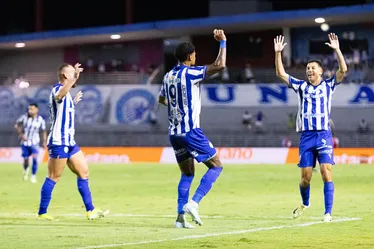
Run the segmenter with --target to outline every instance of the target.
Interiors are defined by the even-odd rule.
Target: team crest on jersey
[[[116,113],[118,122],[122,123],[135,125],[144,123],[148,121],[150,114],[154,107],[155,103],[155,98],[153,94],[147,90],[143,89],[136,89],[126,93],[121,97],[117,103],[116,108]]]

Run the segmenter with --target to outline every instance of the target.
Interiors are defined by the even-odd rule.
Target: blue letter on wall
[[[359,89],[359,90],[353,99],[350,100],[350,103],[355,103],[353,104],[362,103],[374,103],[374,94],[373,89],[369,86],[361,86]]]
[[[279,86],[271,87],[264,85],[258,85],[258,87],[261,92],[261,97],[259,101],[261,103],[269,104],[272,103],[272,98],[282,102],[285,103],[287,103],[288,99],[287,95],[287,91],[288,87],[286,86]],[[278,88],[279,90],[275,89]]]
[[[215,85],[213,86],[206,86],[206,87],[208,94],[209,99],[214,102],[221,103],[228,103],[234,101],[235,97],[234,92],[235,86],[231,85]]]

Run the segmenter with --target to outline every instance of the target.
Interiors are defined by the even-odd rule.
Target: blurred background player
[[[88,178],[89,172],[87,163],[83,154],[79,147],[76,143],[74,138],[75,132],[74,119],[74,105],[78,103],[82,97],[82,92],[78,92],[73,100],[69,92],[72,87],[74,88],[81,72],[84,70],[77,63],[74,67],[68,64],[62,64],[58,70],[59,83],[53,87],[50,97],[50,111],[52,124],[48,139],[48,150],[49,154],[48,169],[48,174],[42,187],[40,203],[38,214],[38,218],[44,220],[54,220],[51,216],[46,213],[50,202],[54,186],[61,176],[66,164],[67,164],[71,171],[77,175],[77,186],[83,200],[86,210],[86,215],[88,219],[94,219],[104,217],[109,211],[104,212],[93,206],[91,194],[88,182]]]
[[[178,214],[175,224],[175,228],[193,228],[193,226],[186,222],[184,215],[186,211],[197,225],[202,225],[198,210],[198,206],[201,200],[210,190],[213,184],[222,172],[222,164],[216,154],[216,150],[212,144],[205,136],[200,128],[201,95],[200,88],[200,83],[206,76],[210,76],[223,70],[226,65],[226,38],[223,30],[214,30],[214,38],[221,43],[217,59],[213,64],[206,66],[195,66],[196,57],[196,53],[194,45],[188,42],[184,42],[178,45],[175,51],[175,55],[178,61],[178,65],[165,75],[163,81],[158,102],[168,107],[169,124],[169,138],[175,152],[176,159],[179,165],[181,172],[181,178],[178,187],[178,206],[177,210]],[[203,177],[192,199],[188,202],[190,186],[194,177],[194,158],[199,162],[203,162],[209,169]]]
[[[21,146],[22,156],[24,160],[23,165],[23,178],[25,181],[28,179],[29,169],[29,158],[32,157],[32,165],[31,176],[30,180],[33,184],[37,182],[36,175],[38,167],[38,157],[40,142],[40,130],[44,131],[43,132],[43,147],[46,147],[47,138],[46,131],[46,126],[45,121],[42,117],[38,115],[38,106],[35,102],[28,105],[28,112],[20,117],[16,122],[15,127],[21,141]]]
[[[324,184],[324,191],[325,211],[323,221],[328,222],[332,221],[332,210],[334,194],[334,186],[331,173],[334,162],[333,157],[333,142],[330,121],[331,99],[336,87],[344,78],[347,71],[347,67],[342,52],[340,51],[338,38],[335,34],[331,33],[328,35],[330,43],[325,43],[334,50],[338,60],[339,68],[335,75],[328,79],[322,79],[323,72],[322,63],[317,60],[309,61],[306,68],[307,81],[294,78],[286,73],[283,66],[281,53],[286,44],[283,36],[277,36],[274,41],[276,75],[298,94],[299,98],[299,108],[296,125],[296,130],[301,133],[301,137],[299,150],[300,160],[299,164],[302,174],[300,185],[300,192],[302,199],[302,205],[294,210],[293,217],[298,218],[310,205],[310,183],[312,175],[312,170],[318,160],[320,166],[320,170]]]

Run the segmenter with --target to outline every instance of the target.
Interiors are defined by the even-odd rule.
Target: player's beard
[[[72,87],[73,88],[75,88],[77,84],[75,82]]]

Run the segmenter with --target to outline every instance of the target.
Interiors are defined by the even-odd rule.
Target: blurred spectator
[[[359,124],[358,127],[358,132],[363,133],[365,133],[369,131],[369,127],[367,121],[364,119],[362,119]]]
[[[244,73],[244,78],[246,83],[253,83],[255,79],[254,76],[251,66],[248,62],[245,66]]]
[[[101,73],[105,73],[106,72],[106,68],[105,63],[101,61],[98,66],[98,72]]]
[[[338,148],[339,146],[339,141],[338,137],[334,136],[333,137],[333,142],[332,140],[333,144],[333,148]]]
[[[230,77],[229,74],[228,69],[229,68],[225,67],[221,74],[221,78],[222,82],[227,83],[230,81]]]
[[[284,137],[282,140],[282,144],[281,142],[282,147],[284,147],[288,148],[292,147],[292,142],[288,137]]]
[[[288,128],[293,129],[297,128],[296,127],[296,115],[292,114],[294,113],[289,113],[288,116]]]
[[[264,117],[263,113],[260,111],[258,111],[256,115],[256,119],[255,124],[256,132],[260,132],[264,131],[263,123]]]
[[[91,56],[90,56],[87,61],[86,63],[87,71],[90,72],[94,72],[94,61]]]
[[[250,114],[248,110],[246,110],[243,115],[242,117],[242,121],[243,125],[245,125],[248,129],[252,129],[253,118],[251,114]]]

